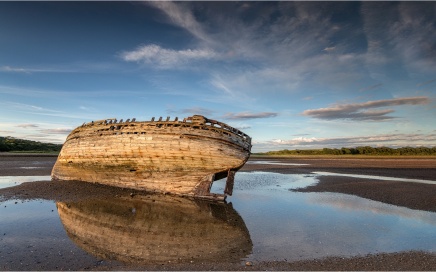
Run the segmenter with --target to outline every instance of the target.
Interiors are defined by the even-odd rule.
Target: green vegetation
[[[436,147],[428,148],[430,147],[404,147],[393,149],[395,148],[383,147],[359,146],[360,147],[350,148],[342,147],[341,149],[333,148],[314,149],[300,150],[289,150],[271,151],[263,153],[254,153],[254,155],[360,155],[393,156],[436,156]]]
[[[60,144],[44,143],[34,141],[19,139],[11,137],[0,137],[0,152],[28,152],[51,153],[57,153],[61,151],[62,145]]]

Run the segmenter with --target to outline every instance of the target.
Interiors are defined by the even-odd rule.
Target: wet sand
[[[45,154],[30,154],[8,153],[0,153],[0,176],[37,176],[50,175],[57,158],[57,155]]]
[[[256,157],[251,159],[240,171],[265,171],[286,174],[311,174],[314,172],[329,172],[343,174],[365,175],[400,178],[428,180],[431,181],[436,181],[436,158],[408,159],[409,158],[395,159],[315,159],[283,158]],[[414,183],[408,182],[391,181],[339,176],[320,176],[318,184],[311,186],[295,190],[301,192],[331,192],[349,194],[389,204],[420,210],[436,212],[436,185]],[[285,165],[257,164],[263,161],[287,163],[292,163],[297,165]]]
[[[349,258],[335,257],[319,259],[289,262],[281,261],[274,261],[244,264],[240,263],[231,263],[221,260],[199,263],[152,263],[144,265],[131,266],[109,261],[101,261],[90,267],[82,267],[80,258],[71,260],[66,264],[59,264],[59,268],[79,270],[228,270],[422,270],[436,271],[436,253],[422,252],[399,252],[397,253],[383,253]],[[436,180],[436,159],[341,159],[337,160],[313,158],[287,158],[253,157],[240,171],[264,171],[288,174],[310,174],[315,171],[322,171],[346,174],[356,174],[373,175],[430,180]],[[394,205],[407,207],[413,209],[435,212],[436,208],[435,185],[386,181],[378,181],[348,177],[322,176],[318,184],[298,190],[302,192],[334,192],[350,194]],[[129,196],[146,193],[100,185],[78,182],[60,182],[42,181],[22,184],[11,188],[0,189],[0,200],[16,199],[21,200],[42,199],[58,201],[76,201],[91,198],[104,198],[108,196]],[[39,156],[9,155],[1,154],[0,159],[0,176],[50,175],[51,169],[57,156]],[[22,270],[19,260],[13,260],[7,265],[1,265],[0,270]],[[263,161],[289,163],[302,165],[283,165],[259,164]],[[41,267],[26,267],[29,270],[45,270]],[[50,263],[49,255],[44,262]]]

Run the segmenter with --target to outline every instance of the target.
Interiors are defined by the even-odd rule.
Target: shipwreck
[[[113,118],[85,123],[72,131],[68,136],[53,168],[51,175],[53,180],[77,180],[133,189],[218,200],[224,200],[227,195],[232,195],[235,173],[243,166],[250,156],[251,148],[251,138],[241,131],[226,124],[199,115],[195,115],[179,121],[177,117],[171,121],[169,117],[165,120],[152,118],[152,121],[120,120]],[[210,192],[213,181],[227,177],[224,194],[214,194]]]

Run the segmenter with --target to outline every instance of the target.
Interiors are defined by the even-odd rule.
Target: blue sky
[[[253,151],[331,147],[380,146],[436,146],[436,2],[116,2],[0,2],[0,136],[9,136],[46,142],[62,143],[70,131],[84,122],[107,118],[147,120],[154,116],[186,117],[195,114],[201,114],[241,129],[253,138]]]

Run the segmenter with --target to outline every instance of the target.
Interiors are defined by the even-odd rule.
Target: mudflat
[[[136,265],[107,261],[84,267],[80,258],[67,259],[64,264],[56,264],[56,269],[93,270],[421,270],[436,271],[436,252],[413,252],[382,253],[353,257],[332,257],[321,259],[294,261],[268,261],[252,263],[230,262],[223,260],[213,260],[209,262],[195,263],[155,263]],[[358,159],[312,158],[252,157],[249,161],[240,171],[262,171],[289,174],[313,174],[313,172],[325,172],[354,175],[367,175],[436,181],[436,158],[370,158]],[[436,212],[436,185],[429,184],[359,178],[348,176],[325,176],[319,175],[317,184],[305,188],[295,189],[301,192],[333,192],[356,195],[365,198],[412,209]],[[93,198],[103,199],[109,196],[125,197],[147,193],[137,191],[80,182],[41,181],[25,183],[12,187],[0,189],[0,202],[13,199],[22,200],[42,199],[57,201],[77,201]],[[56,160],[56,156],[50,155],[16,155],[0,154],[0,176],[32,176],[49,175]],[[20,260],[8,255],[8,262],[1,265],[0,270],[52,270],[53,266],[48,265],[51,261],[49,256],[41,263],[23,268],[20,264]],[[1,257],[8,252],[0,252]]]
[[[49,154],[34,154],[12,153],[0,152],[0,176],[37,176],[50,175],[57,158],[57,155]]]
[[[314,172],[327,172],[333,174],[326,176],[322,175],[318,177],[319,182],[315,185],[295,190],[302,192],[332,192],[356,195],[364,198],[413,209],[436,212],[436,185],[420,183],[386,180],[382,180],[383,177],[389,177],[405,179],[416,179],[421,180],[436,181],[436,158],[431,158],[427,157],[421,158],[361,158],[357,159],[349,158],[344,159],[326,158],[322,159],[316,158],[307,158],[303,159],[293,157],[289,158],[277,157],[256,157],[251,159],[240,171],[264,171],[281,173],[286,174],[311,174]],[[365,176],[381,176],[380,180],[375,179],[363,178]],[[332,173],[342,174],[336,176]],[[358,175],[358,177],[353,177],[353,175]]]

